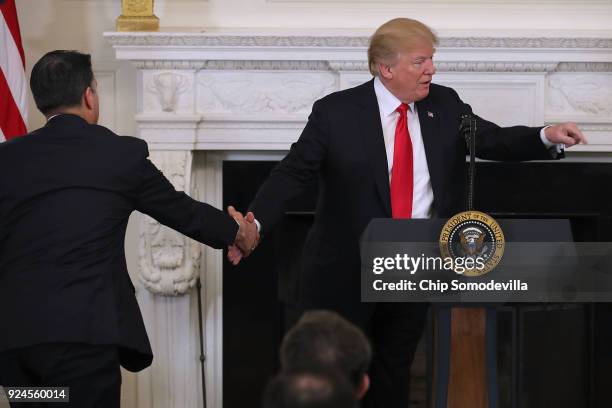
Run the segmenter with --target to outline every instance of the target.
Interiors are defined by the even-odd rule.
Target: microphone
[[[470,105],[464,103],[460,111],[459,119],[460,119],[459,131],[463,134],[467,144],[469,149],[469,146],[471,122],[473,116],[472,111]]]
[[[467,210],[470,211],[474,209],[474,200],[475,168],[475,158],[476,138],[477,124],[475,115],[473,114],[470,106],[464,103],[460,112],[460,121],[459,130],[464,136],[469,153],[470,159],[468,170],[468,183],[467,206]]]

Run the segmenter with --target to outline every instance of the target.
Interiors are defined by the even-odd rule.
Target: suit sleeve
[[[229,215],[210,205],[193,199],[183,192],[177,191],[162,173],[148,158],[148,151],[145,147],[141,160],[139,183],[136,187],[135,200],[137,210],[152,217],[161,223],[197,241],[215,248],[221,248],[234,243],[238,229],[238,225]]]
[[[505,161],[545,160],[557,158],[555,152],[551,152],[542,142],[540,136],[541,127],[516,126],[508,127],[501,127],[494,123],[475,115],[477,123],[476,144],[476,154],[479,158],[488,160]],[[454,90],[452,91],[460,104],[466,106],[470,110],[469,105],[464,104]],[[464,111],[464,108],[459,111]]]
[[[282,217],[290,200],[304,192],[305,188],[316,178],[323,163],[326,158],[329,144],[329,128],[326,107],[323,99],[315,102],[307,123],[297,142],[292,145],[288,154],[273,170],[268,178],[260,188],[249,208],[253,213],[262,226],[262,232],[270,232]]]

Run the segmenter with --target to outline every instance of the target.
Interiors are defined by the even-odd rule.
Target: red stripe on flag
[[[20,112],[14,100],[3,72],[0,69],[0,100],[7,103],[2,103],[0,106],[0,126],[7,140],[19,136],[26,134],[26,127],[24,123]]]
[[[0,7],[2,13],[18,49],[21,57],[22,64],[25,69],[25,59],[20,32],[16,8],[14,0],[6,0]]]

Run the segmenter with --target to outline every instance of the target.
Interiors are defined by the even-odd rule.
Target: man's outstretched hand
[[[575,123],[569,122],[550,126],[544,129],[546,138],[552,143],[562,144],[569,147],[579,144],[587,144],[587,141],[580,129],[579,129]]]

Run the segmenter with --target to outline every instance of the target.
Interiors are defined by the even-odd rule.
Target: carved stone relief
[[[145,87],[143,109],[145,112],[150,111],[161,111],[169,113],[178,112],[192,112],[192,97],[191,82],[189,76],[182,73],[168,72],[152,72],[143,74]]]
[[[198,95],[197,100],[198,110],[209,113],[258,114],[262,113],[279,114],[310,112],[313,102],[325,95],[337,90],[337,77],[331,73],[297,73],[293,74],[285,73],[217,73],[203,72],[198,75]]]
[[[587,75],[573,74],[552,74],[548,80],[548,106],[549,114],[567,114],[606,115],[612,117],[612,74],[591,74]]]
[[[139,277],[144,286],[153,293],[172,296],[185,294],[190,288],[194,286],[200,261],[200,244],[164,226],[149,216],[142,215],[140,226],[139,255],[140,272]],[[149,157],[171,182],[177,190],[189,192],[192,158],[192,153],[183,151],[153,151]]]

